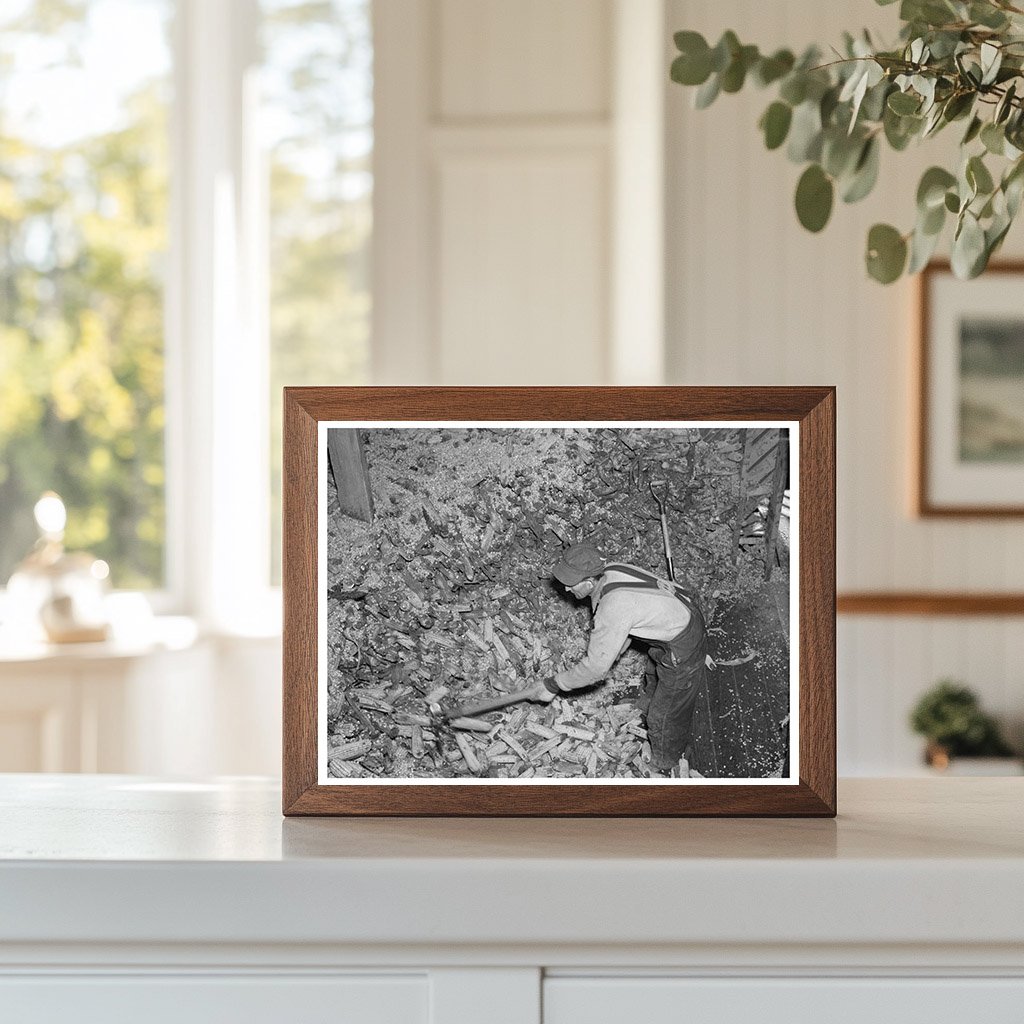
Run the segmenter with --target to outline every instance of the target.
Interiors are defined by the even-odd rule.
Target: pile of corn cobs
[[[757,588],[759,565],[746,553],[733,565],[732,542],[741,443],[736,431],[613,429],[376,429],[362,432],[376,510],[371,525],[341,515],[329,482],[328,571],[328,764],[332,777],[643,777],[649,752],[636,698],[645,655],[631,650],[620,659],[606,682],[586,693],[545,705],[519,704],[485,716],[482,722],[455,729],[448,716],[463,704],[523,688],[583,656],[589,631],[590,609],[567,598],[550,580],[550,570],[565,545],[587,537],[609,557],[665,574],[665,558],[654,490],[665,498],[678,578],[699,594],[712,621],[717,607]]]

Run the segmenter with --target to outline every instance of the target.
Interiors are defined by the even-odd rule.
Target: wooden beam
[[[1024,615],[1024,593],[972,593],[912,592],[852,592],[837,594],[837,613],[845,615],[949,616],[979,616]]]
[[[327,431],[329,458],[336,485],[340,507],[343,513],[364,522],[371,522],[373,518],[373,502],[365,454],[358,430],[351,428],[332,428]]]

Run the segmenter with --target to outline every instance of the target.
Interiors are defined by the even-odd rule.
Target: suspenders
[[[612,571],[633,576],[635,581],[615,581],[608,584],[601,590],[600,599],[617,589],[628,589],[648,591],[661,591],[675,597],[691,612],[700,612],[695,599],[676,583],[660,579],[652,574],[634,566],[618,563],[611,563],[605,566],[605,571]]]

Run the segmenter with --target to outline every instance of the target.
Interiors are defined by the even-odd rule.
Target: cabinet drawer
[[[987,1024],[1019,1024],[1024,1018],[1024,979],[901,979],[889,978],[861,979],[839,978],[746,979],[659,977],[609,978],[549,977],[544,984],[544,1024],[620,1024],[624,1021],[655,1021],[659,1024],[692,1024],[696,1020],[725,1021],[757,1020],[758,1024],[790,1024],[803,1020],[824,1024],[959,1024],[969,1020],[982,1020]]]
[[[428,1017],[428,985],[425,975],[335,975],[324,977],[293,975],[226,975],[200,975],[129,975],[0,977],[0,1020],[29,1024],[49,1024],[63,1020],[84,1024],[115,1024],[139,1020],[149,1024],[292,1024],[296,1021],[329,1021],[333,1024],[426,1024]]]

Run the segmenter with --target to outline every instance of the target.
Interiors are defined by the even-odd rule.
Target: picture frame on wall
[[[321,388],[284,389],[284,726],[283,807],[285,815],[634,815],[835,815],[835,394],[833,388]]]
[[[964,282],[956,278],[946,262],[934,262],[920,276],[918,310],[918,396],[915,511],[922,517],[1003,517],[1024,515],[1024,308],[1021,303],[1024,263],[991,263],[982,277]]]

